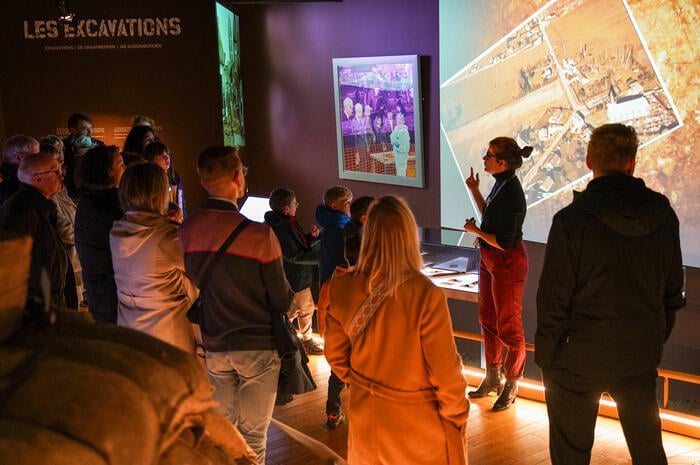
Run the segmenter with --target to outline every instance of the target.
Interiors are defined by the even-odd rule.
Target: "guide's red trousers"
[[[503,365],[505,375],[508,380],[520,380],[523,376],[526,355],[524,331],[522,321],[522,297],[528,270],[528,260],[526,250],[521,240],[506,251],[482,247],[481,254],[479,282],[479,322],[482,327],[486,366],[490,369],[498,369]],[[504,363],[503,361],[503,349],[508,349]]]

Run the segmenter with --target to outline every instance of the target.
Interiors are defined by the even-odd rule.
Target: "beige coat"
[[[192,326],[185,316],[198,294],[197,286],[185,275],[183,258],[177,235],[177,225],[169,221],[166,217],[152,213],[128,211],[122,219],[115,222],[110,234],[110,244],[118,293],[118,325],[140,330],[182,349],[190,353],[194,353],[194,335]]]
[[[401,464],[405,465],[466,464],[466,429],[469,405],[465,395],[467,385],[462,372],[462,363],[456,350],[445,294],[421,274],[398,287],[396,297],[386,297],[352,348],[348,335],[351,320],[367,296],[367,278],[365,274],[349,273],[333,277],[330,286],[330,305],[326,319],[325,354],[332,369],[350,387],[348,462],[353,465]]]

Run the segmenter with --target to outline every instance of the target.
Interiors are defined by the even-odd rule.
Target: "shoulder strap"
[[[208,262],[205,266],[205,270],[199,285],[200,293],[201,295],[211,275],[213,266],[236,238],[248,224],[253,223],[249,218],[244,218],[233,230],[216,253]]]
[[[349,335],[352,345],[362,333],[370,321],[385,298],[388,290],[388,284],[386,280],[374,288],[364,301],[354,316],[350,324],[349,331]],[[406,276],[397,283],[397,288],[411,277]]]
[[[385,298],[389,286],[385,280],[380,285],[372,289],[372,291],[364,301],[354,316],[350,324],[349,333],[351,344],[354,344],[356,340],[362,333],[370,321]]]

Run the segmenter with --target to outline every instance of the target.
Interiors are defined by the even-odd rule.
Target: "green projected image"
[[[232,146],[245,146],[245,132],[243,116],[243,104],[242,83],[240,77],[240,57],[239,18],[235,14],[220,4],[216,2],[216,10],[218,37],[219,67],[221,79],[222,99],[223,103],[222,114],[224,137],[224,144]]]

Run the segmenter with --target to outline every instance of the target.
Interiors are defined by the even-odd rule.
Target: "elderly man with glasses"
[[[67,273],[71,270],[65,248],[56,230],[57,207],[50,199],[60,191],[63,179],[60,163],[53,154],[42,152],[25,156],[20,163],[17,174],[20,185],[18,190],[5,201],[0,208],[0,228],[16,234],[29,236],[33,238],[32,255],[26,308],[30,321],[46,317],[46,308],[53,312],[66,309],[66,299],[65,292],[76,292],[74,287],[66,288]],[[42,276],[45,272],[48,278],[50,286],[47,296],[42,288]]]

